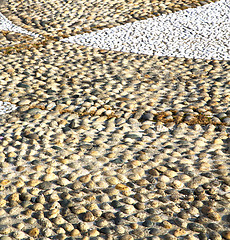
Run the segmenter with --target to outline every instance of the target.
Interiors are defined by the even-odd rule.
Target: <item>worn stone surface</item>
[[[9,114],[0,116],[0,187],[1,191],[0,204],[0,232],[16,239],[37,238],[52,238],[57,239],[90,237],[99,238],[136,239],[137,237],[159,239],[173,239],[177,238],[192,239],[208,237],[212,239],[230,239],[230,233],[226,226],[229,224],[229,130],[228,119],[230,115],[229,94],[229,61],[224,61],[162,57],[113,52],[67,44],[50,39],[42,44],[34,44],[37,40],[15,34],[3,32],[0,38],[3,47],[31,43],[30,48],[24,46],[19,52],[13,51],[1,56],[0,61],[0,101],[8,101],[17,105],[17,110]],[[32,31],[44,34],[57,33],[57,28],[62,27],[59,35],[93,31],[101,24],[102,28],[144,18],[150,14],[156,15],[204,3],[180,1],[174,3],[129,1],[104,4],[85,3],[88,10],[81,4],[77,6],[70,1],[40,1],[40,6],[36,0],[30,6],[30,1],[9,1],[9,5],[3,7],[3,12],[14,22]],[[78,20],[70,17],[79,13]]]

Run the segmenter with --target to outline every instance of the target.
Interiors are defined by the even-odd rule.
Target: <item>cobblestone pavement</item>
[[[185,239],[189,240],[208,239],[216,240],[230,239],[230,217],[229,210],[230,188],[229,168],[230,146],[230,61],[222,60],[209,60],[151,56],[142,54],[126,53],[97,49],[59,41],[63,37],[119,25],[188,8],[210,3],[210,1],[103,1],[99,3],[95,1],[14,1],[8,0],[1,8],[1,13],[18,26],[42,36],[38,38],[11,32],[1,31],[0,86],[0,113],[4,102],[8,102],[18,109],[0,115],[0,240],[21,239],[115,239],[168,240]]]

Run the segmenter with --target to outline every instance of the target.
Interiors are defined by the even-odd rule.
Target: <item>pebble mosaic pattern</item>
[[[38,36],[37,34],[33,34],[33,33],[22,28],[13,24],[12,23],[12,22],[7,19],[4,15],[0,13],[0,29],[4,31],[4,30],[7,31],[20,32],[18,33],[29,35],[36,37]]]
[[[106,29],[88,34],[73,36],[64,40],[76,43],[81,45],[90,46],[98,48],[126,52],[140,53],[149,55],[168,56],[192,58],[230,60],[230,0],[223,0],[217,3],[214,3],[193,9],[189,9],[175,13],[127,24],[113,28]]]
[[[45,43],[34,46],[31,39],[25,39],[32,44],[30,48],[24,48],[1,55],[0,62],[0,103],[8,102],[17,106],[17,110],[5,115],[0,115],[0,239],[46,239],[119,239],[190,240],[209,239],[218,240],[230,239],[230,217],[229,213],[230,185],[229,171],[230,145],[230,62],[225,60],[210,60],[149,56],[143,54],[127,53],[96,49],[48,39]],[[6,38],[9,33],[3,32],[2,37]],[[25,1],[18,1],[15,5],[15,12],[19,3]]]
[[[97,48],[127,52],[140,53],[150,55],[184,57],[190,58],[213,59],[226,60],[230,59],[230,9],[228,0],[222,0],[217,3],[211,3],[205,6],[195,8],[164,15],[160,17],[151,18],[133,23],[129,23],[121,26],[106,29],[88,34],[79,35],[66,38],[63,41],[75,43],[86,46],[92,46]],[[0,28],[4,30],[17,32],[21,34],[27,34],[35,37],[39,37],[39,35],[25,30],[13,24],[1,14],[0,17],[1,23]],[[52,39],[53,40],[58,36],[53,36]],[[13,37],[7,35],[8,39]]]
[[[118,0],[114,1],[108,0],[99,1],[91,0],[87,1],[59,0],[52,0],[48,1],[42,0],[19,0],[21,1],[8,0],[8,4],[1,11],[5,16],[15,24],[35,33],[47,35],[60,35],[61,37],[64,35],[74,35],[109,27],[114,27],[126,23],[145,19],[169,13],[188,8],[192,8],[214,2],[209,0],[204,1],[190,0],[176,0],[172,1],[164,0],[163,1],[149,0],[144,1],[138,0]]]

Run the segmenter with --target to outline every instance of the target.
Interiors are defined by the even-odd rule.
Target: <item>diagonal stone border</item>
[[[161,56],[169,56],[193,58],[220,59],[228,60],[230,53],[230,35],[229,31],[230,27],[230,10],[228,5],[229,1],[225,0],[194,9],[190,9],[167,15],[163,15],[159,17],[141,21],[99,31],[88,34],[73,36],[64,40],[81,45],[90,46],[103,49],[127,52],[141,53],[151,55],[155,54]],[[16,26],[1,14],[0,19],[1,23],[0,27],[4,30],[12,31],[30,35],[37,38],[39,35],[28,31]]]
[[[141,53],[149,55],[155,54],[160,56],[163,55],[192,58],[204,58],[229,59],[229,23],[230,9],[229,11],[228,0],[222,1],[205,6],[178,12],[173,14],[166,15],[156,18],[128,24],[122,26],[82,35],[75,36],[62,40],[68,42],[76,43],[80,45],[91,46],[104,49],[128,52]],[[2,14],[0,12],[0,29],[28,35],[36,38],[40,36],[15,25]],[[8,113],[16,109],[16,106],[7,102],[1,102],[0,114]],[[211,34],[206,39],[203,34],[204,30]],[[173,32],[169,31],[169,35],[165,34],[165,29],[173,29]],[[209,30],[211,24],[213,26],[212,31]],[[194,18],[197,20],[193,26]],[[201,52],[197,51],[201,46]],[[188,54],[189,48],[190,46],[191,50]],[[161,46],[162,41],[165,45]],[[6,52],[11,50],[10,47]],[[210,10],[210,14],[206,13]],[[168,43],[165,39],[169,39]],[[44,40],[41,44],[45,44]],[[215,16],[222,16],[219,18]],[[196,36],[198,31],[198,38]],[[167,46],[171,47],[169,50]],[[181,25],[181,19],[183,20]],[[140,49],[138,45],[141,45]],[[184,52],[180,50],[184,50],[186,48]]]
[[[151,55],[179,57],[209,59],[220,59],[230,60],[230,1],[226,0],[214,3],[193,9],[189,9],[170,14],[133,23],[129,23],[124,25],[87,34],[74,36],[63,40],[81,45],[90,46],[103,49]]]
[[[148,0],[144,1],[140,0],[108,0],[104,0],[99,2],[95,0],[90,0],[86,2],[82,0],[78,1],[64,0],[49,0],[51,1],[39,0],[30,1],[28,0],[20,1],[8,0],[8,4],[1,10],[13,23],[33,32],[40,34],[46,34],[60,36],[60,37],[85,33],[101,29],[114,27],[128,23],[178,11],[184,9],[191,8],[195,8],[199,6],[213,2],[209,0],[202,1],[200,0],[182,0],[170,1],[164,0],[160,1],[154,0]]]
[[[0,29],[6,31],[10,31],[17,32],[23,34],[29,35],[33,37],[38,37],[39,35],[32,32],[28,31],[21,27],[15,25],[9,20],[1,13],[0,14]]]

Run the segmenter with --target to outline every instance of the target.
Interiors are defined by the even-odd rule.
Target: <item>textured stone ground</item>
[[[95,0],[85,1],[60,0],[52,1],[54,0],[48,1],[41,0],[30,1],[28,0],[18,1],[9,0],[2,12],[12,21],[16,24],[29,30],[44,34],[57,34],[59,31],[60,37],[63,34],[77,34],[91,31],[107,27],[111,27],[123,24],[127,22],[131,22],[151,17],[169,13],[188,8],[200,6],[214,1],[196,1],[198,0],[190,1],[166,1],[168,0],[161,1],[149,0],[145,1],[135,0],[126,1],[122,0],[110,1],[105,0],[99,3]]]
[[[18,106],[17,110],[5,115],[0,115],[0,233],[1,239],[170,239],[230,239],[230,219],[229,210],[230,188],[229,168],[230,146],[229,134],[230,124],[230,62],[149,56],[100,50],[60,42],[53,38],[60,24],[62,28],[61,34],[75,34],[73,22],[78,20],[74,18],[74,12],[83,7],[83,3],[74,9],[74,2],[61,1],[51,7],[52,1],[42,2],[35,7],[36,2],[20,1],[14,3],[10,1],[10,5],[5,6],[4,10],[8,18],[20,26],[41,34],[46,35],[46,39],[35,39],[6,32],[1,33],[2,51],[0,61],[0,101],[8,101]],[[165,13],[164,8],[177,10],[189,4],[185,2],[175,3],[173,8],[166,2],[147,3],[143,8],[135,9],[135,3],[121,2],[116,1],[116,6],[109,1],[105,8],[90,1],[81,16],[82,24],[79,31],[93,30],[93,23],[108,27],[117,22],[113,11],[117,11],[117,19],[121,18],[118,24],[148,16],[153,12],[160,14]],[[153,5],[159,7],[155,10],[151,9],[141,16],[141,10]],[[52,9],[54,16],[58,11],[61,19],[52,20]],[[42,26],[40,16],[47,16],[46,23]],[[38,17],[38,24],[33,24],[32,17]],[[26,6],[30,7],[31,12],[27,11]]]

